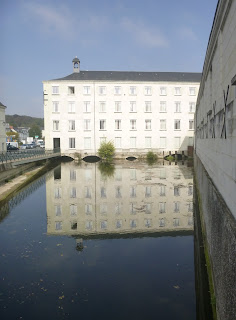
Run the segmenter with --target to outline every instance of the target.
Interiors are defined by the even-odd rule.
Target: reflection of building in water
[[[161,166],[149,167],[145,164],[122,163],[116,165],[113,178],[103,176],[99,170],[97,164],[84,164],[78,167],[72,162],[63,164],[54,170],[54,176],[49,176],[46,183],[47,201],[47,210],[48,220],[47,229],[49,234],[87,234],[149,232],[181,230],[193,230],[193,182],[191,170],[185,166]]]

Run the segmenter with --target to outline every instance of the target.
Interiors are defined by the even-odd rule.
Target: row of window
[[[147,130],[152,130],[152,120],[150,119],[145,119],[144,122],[144,129]],[[122,120],[117,118],[114,122],[114,129],[117,130],[122,130]],[[76,124],[75,120],[68,120],[68,130],[71,131],[75,131],[76,129]],[[103,119],[99,121],[99,130],[107,130],[107,120]],[[91,120],[89,119],[84,119],[84,129],[85,131],[89,130],[90,132],[91,128]],[[167,120],[165,119],[160,119],[160,129],[158,130],[167,130]],[[60,121],[58,120],[53,120],[53,131],[60,131]],[[137,130],[137,120],[135,119],[131,119],[130,122],[130,130]],[[181,120],[179,119],[175,119],[174,122],[174,130],[181,130]],[[192,119],[190,120],[189,121],[189,130],[194,130],[194,120]]]
[[[144,86],[143,91],[144,95],[152,95],[154,92],[152,86]],[[113,94],[117,95],[121,95],[124,90],[124,88],[120,86],[114,86]],[[105,86],[98,86],[98,94],[101,95],[106,95],[107,93],[107,87]],[[138,93],[138,87],[136,86],[129,86],[129,94],[132,95],[137,95]],[[83,86],[83,94],[86,95],[91,95],[92,91],[92,87],[90,86]],[[178,86],[171,89],[174,90],[174,95],[175,95],[179,96],[183,94],[183,90],[182,88]],[[159,94],[162,95],[167,95],[167,92],[170,89],[167,90],[167,87],[163,86],[162,85],[159,89]],[[68,86],[68,94],[73,96],[76,92],[76,87],[74,86]],[[189,87],[188,90],[189,95],[194,96],[196,95],[196,87]],[[60,93],[59,86],[52,86],[52,94],[58,94]]]
[[[118,198],[122,198],[122,187],[120,186],[116,186],[115,189],[115,197]],[[152,196],[152,187],[150,186],[146,186],[145,189],[145,197],[147,198]],[[135,186],[131,186],[130,189],[130,197],[135,199],[136,195],[137,187]],[[72,187],[69,192],[70,192],[70,198],[76,198],[77,196],[77,189],[76,187]],[[85,198],[92,198],[92,190],[90,187],[86,187],[85,191]],[[107,198],[107,191],[105,187],[101,187],[100,193],[100,197],[103,198]],[[55,199],[57,199],[61,198],[61,188],[55,188],[55,192],[54,195]],[[166,186],[160,186],[159,191],[159,195],[162,196],[166,196]],[[180,196],[180,191],[181,187],[179,186],[174,186],[174,196]],[[188,189],[188,196],[191,196],[193,193],[193,186],[189,184]],[[127,197],[127,193],[125,196]]]
[[[92,138],[90,137],[84,137],[84,149],[88,150],[92,149]],[[174,137],[172,138],[168,138],[172,141],[174,141],[174,148],[180,148],[182,143],[183,139],[182,137]],[[129,140],[129,148],[137,148],[137,142],[138,138],[136,137],[130,137]],[[159,140],[159,144],[158,148],[167,148],[167,137],[160,137]],[[145,137],[145,148],[150,148],[154,147],[153,144],[153,138],[151,137]],[[122,137],[116,137],[115,136],[114,141],[115,148],[122,148]],[[72,137],[73,138],[69,138],[69,146],[68,144],[69,149],[75,149],[76,147],[76,138]],[[193,146],[193,137],[188,137],[188,144],[189,146]],[[100,143],[106,142],[106,137],[100,137]],[[124,138],[126,146],[127,148],[127,138]],[[156,138],[155,140],[155,147],[156,145]]]
[[[148,228],[152,227],[156,227],[153,223],[152,219],[149,219],[145,218],[144,221],[144,226]],[[95,225],[96,224],[92,221],[86,221],[85,224],[85,229],[88,230],[93,230]],[[122,227],[126,228],[126,224],[124,227],[122,218],[115,221],[115,228],[117,229],[121,229]],[[138,220],[136,219],[130,219],[129,223],[129,227],[133,229],[138,227]],[[107,220],[103,220],[99,222],[100,228],[100,229],[105,230],[108,228],[108,222]],[[161,218],[160,220],[159,218],[159,227],[164,227],[169,225],[169,224],[165,218]],[[172,227],[177,227],[181,226],[180,219],[178,218],[173,218],[172,223]],[[63,225],[63,221],[56,221],[55,224],[55,230],[62,230]],[[71,230],[77,230],[78,225],[76,221],[72,221],[70,222],[71,226]],[[193,224],[193,217],[188,217],[188,226],[192,226]],[[97,222],[96,225],[97,227]]]
[[[83,112],[86,113],[91,113],[91,105],[92,105],[90,101],[84,101],[83,105]],[[121,101],[115,101],[114,104],[114,112],[122,112],[122,109],[127,110],[127,108],[122,108],[122,104]],[[74,113],[76,112],[75,101],[72,101],[68,102],[68,113]],[[137,102],[135,101],[130,101],[129,104],[129,112],[137,112]],[[144,104],[144,112],[152,112],[152,102],[147,100]],[[180,101],[175,101],[174,104],[174,112],[179,113],[181,113],[182,108],[181,103]],[[167,102],[165,101],[160,101],[159,112],[167,112]],[[107,108],[107,105],[105,101],[100,101],[99,104],[99,112],[106,112]],[[59,105],[59,101],[53,101],[53,112],[55,113],[59,113],[60,111]],[[194,102],[189,102],[189,108],[188,110],[191,114],[195,112],[196,103]]]

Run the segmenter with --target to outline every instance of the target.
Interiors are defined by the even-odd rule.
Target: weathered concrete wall
[[[236,222],[227,205],[208,174],[199,158],[195,155],[195,172],[197,183],[201,216],[204,227],[204,235],[205,233],[210,258],[212,266],[213,277],[216,299],[216,306],[218,319],[225,320],[229,320],[236,319]]]

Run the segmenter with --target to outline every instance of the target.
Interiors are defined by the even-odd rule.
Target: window
[[[145,137],[145,148],[151,148],[151,137]]]
[[[136,102],[131,101],[130,104],[130,112],[136,112]]]
[[[115,86],[114,89],[114,94],[117,95],[121,95],[121,87],[119,86]]]
[[[159,205],[159,213],[165,213],[166,211],[166,203],[164,202],[160,202]]]
[[[89,119],[85,119],[84,122],[84,130],[91,130],[91,120]]]
[[[87,149],[91,149],[91,137],[85,137],[84,140],[84,148]]]
[[[166,112],[166,101],[161,101],[160,104],[160,112]]]
[[[136,120],[130,120],[130,130],[136,130]]]
[[[181,88],[179,87],[175,87],[175,95],[181,95]]]
[[[130,189],[130,197],[132,198],[136,197],[136,187],[135,186],[131,186]]]
[[[90,95],[91,93],[91,87],[89,86],[84,86],[83,89],[83,94],[86,95]]]
[[[115,120],[115,130],[121,130],[121,120]]]
[[[132,228],[136,228],[137,226],[137,220],[130,220],[130,227]]]
[[[188,220],[188,225],[191,226],[193,225],[193,217],[189,217]]]
[[[70,191],[70,198],[76,198],[76,192],[77,194],[76,190],[76,187],[72,187]]]
[[[121,204],[120,203],[116,203],[115,206],[115,214],[120,214],[121,212]]]
[[[160,148],[166,148],[166,139],[168,138],[164,137],[160,137]]]
[[[145,227],[150,228],[152,225],[152,220],[150,219],[144,219],[145,225]]]
[[[62,221],[56,221],[55,224],[55,229],[57,230],[61,230],[62,228]]]
[[[102,112],[106,112],[106,103],[104,102],[100,102],[100,107],[99,111]]]
[[[163,218],[161,219],[159,219],[159,225],[160,227],[164,227],[165,225],[165,219]]]
[[[193,195],[193,185],[189,185],[188,188],[188,194],[189,196]]]
[[[59,94],[59,86],[52,86],[52,94]]]
[[[189,111],[190,113],[194,113],[195,111],[196,106],[195,102],[190,102],[189,105]]]
[[[68,94],[70,95],[74,95],[75,93],[75,87],[73,86],[69,86],[68,89]]]
[[[192,95],[196,95],[196,88],[194,87],[190,87],[189,90],[189,94]]]
[[[72,221],[71,224],[71,230],[77,230],[77,222],[76,221]]]
[[[145,130],[151,130],[151,120],[145,120]]]
[[[174,218],[173,221],[173,226],[175,227],[179,226],[179,219],[178,218]]]
[[[100,130],[106,130],[106,120],[100,120],[100,125],[99,126]]]
[[[59,131],[59,121],[58,120],[54,120],[53,123],[53,131]]]
[[[174,186],[174,196],[180,196],[180,188],[178,186]]]
[[[122,181],[122,170],[120,169],[116,169],[115,172],[115,180],[118,181]]]
[[[91,221],[86,221],[86,222],[85,226],[86,230],[92,230],[93,228],[93,222]]]
[[[71,169],[70,172],[70,181],[76,181],[76,171],[73,169]]]
[[[146,197],[151,197],[151,186],[146,186],[145,189],[145,197],[148,198]]]
[[[117,148],[121,148],[121,137],[115,137],[115,147]]]
[[[122,197],[121,192],[121,188],[122,187],[118,186],[116,188],[116,198],[121,198]]]
[[[136,210],[135,205],[134,203],[130,203],[130,214],[136,214]]]
[[[115,112],[121,112],[121,102],[119,101],[115,101]]]
[[[101,187],[101,198],[106,198],[106,188],[105,187]]]
[[[166,119],[160,119],[160,130],[166,130]]]
[[[101,203],[100,206],[100,214],[107,214],[107,203]]]
[[[77,205],[73,204],[71,205],[70,206],[70,215],[73,216],[77,215]]]
[[[106,142],[106,137],[100,137],[100,146],[101,144]]]
[[[180,130],[180,120],[174,120],[174,130]]]
[[[104,86],[99,86],[99,94],[101,95],[105,95],[106,93],[106,87]]]
[[[75,120],[69,120],[69,131],[74,131],[75,129]]]
[[[55,205],[55,215],[57,216],[61,216],[62,210],[61,209],[61,205]]]
[[[68,105],[68,112],[71,113],[75,113],[75,102],[69,102]]]
[[[179,102],[175,102],[175,111],[176,113],[180,113],[181,111],[181,103]]]
[[[60,199],[61,197],[61,188],[57,187],[54,189],[54,198],[56,199]]]
[[[152,112],[151,107],[151,101],[146,101],[145,104],[145,112]]]
[[[69,148],[75,148],[75,138],[69,138]]]
[[[166,179],[166,169],[165,168],[161,168],[160,170],[159,168],[159,178],[162,179]]]
[[[136,137],[130,137],[130,148],[136,148]]]
[[[174,212],[177,213],[180,211],[180,202],[174,202]]]
[[[58,111],[59,113],[59,102],[57,101],[53,101],[53,112],[57,113]]]
[[[116,220],[116,228],[118,229],[122,227],[122,220]]]
[[[145,95],[151,95],[152,93],[152,88],[150,86],[146,86],[144,89]]]
[[[86,169],[84,172],[85,181],[91,181],[92,179],[92,169]]]
[[[101,221],[101,225],[100,223],[101,226],[101,229],[107,229],[107,221]]]
[[[174,147],[176,148],[180,148],[181,141],[181,137],[174,137]]]
[[[84,113],[90,113],[91,111],[91,105],[89,101],[85,101],[84,104]]]
[[[194,130],[194,120],[189,120],[189,130]]]
[[[136,176],[136,169],[131,168],[130,171],[130,180],[136,180],[137,179]]]
[[[188,205],[188,212],[193,212],[193,202],[189,202]]]
[[[166,194],[166,186],[162,185],[160,187],[160,196],[165,196]]]
[[[160,95],[166,95],[166,87],[160,87]]]
[[[85,198],[91,199],[92,196],[91,187],[85,186]]]
[[[85,212],[87,215],[92,213],[92,204],[85,204]]]
[[[135,86],[131,86],[130,89],[130,95],[136,95],[136,87]]]

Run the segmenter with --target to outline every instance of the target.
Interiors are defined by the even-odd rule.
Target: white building
[[[196,108],[196,139],[195,148],[196,152],[195,161],[195,170],[199,201],[207,248],[212,267],[213,282],[215,291],[216,301],[217,318],[224,320],[236,319],[236,257],[235,253],[236,243],[236,121],[236,0],[219,0],[217,6],[205,58],[201,83]]]
[[[96,154],[101,142],[105,140],[115,142],[116,152],[122,154],[145,153],[150,150],[161,154],[176,151],[186,151],[188,146],[193,145],[194,125],[194,113],[201,75],[200,73],[165,72],[133,72],[111,71],[80,71],[80,62],[76,57],[73,61],[73,73],[63,78],[43,82],[44,94],[45,144],[46,149],[60,147],[63,154],[69,154],[77,152],[84,154]]]
[[[4,106],[0,101],[0,151],[6,151],[6,140],[5,123],[5,112],[6,106]]]

